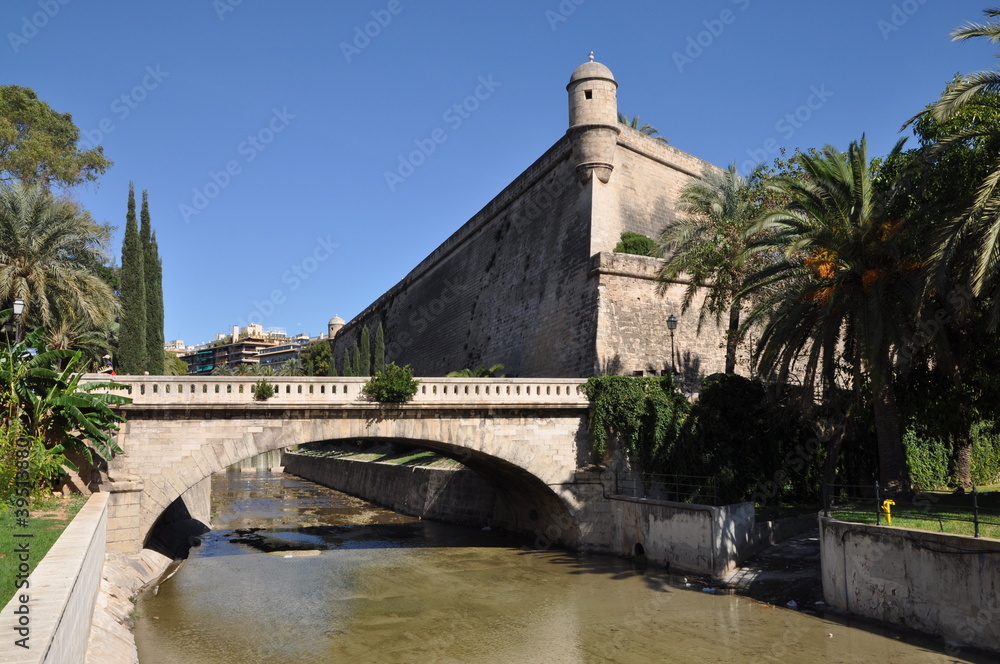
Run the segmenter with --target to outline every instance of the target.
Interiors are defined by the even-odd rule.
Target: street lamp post
[[[22,336],[21,333],[21,319],[25,306],[24,300],[20,298],[16,298],[13,302],[12,308],[16,323],[16,341],[20,341]]]
[[[670,332],[671,342],[671,374],[675,376],[677,374],[675,362],[674,332],[678,323],[677,317],[672,314],[667,317],[667,326]]]

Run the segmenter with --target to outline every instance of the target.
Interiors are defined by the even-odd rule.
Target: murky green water
[[[250,664],[444,662],[534,663],[661,662],[983,662],[992,660],[942,652],[939,641],[921,641],[859,623],[857,627],[739,597],[705,593],[685,586],[684,578],[636,568],[614,557],[531,550],[524,540],[499,534],[414,520],[287,475],[229,473],[213,477],[214,529],[173,576],[139,599],[136,632],[141,664]],[[319,555],[299,556],[287,550],[319,550]]]

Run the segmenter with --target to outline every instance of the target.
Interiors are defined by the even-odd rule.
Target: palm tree
[[[71,202],[57,199],[42,186],[0,185],[0,303],[8,303],[19,297],[25,301],[24,321],[25,327],[49,327],[61,320],[95,329],[106,327],[116,316],[117,302],[113,292],[94,267],[105,263],[103,253],[104,229],[94,223]]]
[[[811,386],[818,373],[826,396],[832,392],[837,359],[843,359],[852,370],[854,389],[859,390],[866,376],[871,386],[871,407],[877,435],[881,481],[889,491],[909,490],[909,475],[903,448],[900,420],[894,392],[894,356],[902,340],[910,337],[908,327],[919,291],[916,277],[921,264],[900,255],[901,226],[892,213],[892,198],[877,195],[864,137],[843,153],[828,145],[819,153],[797,155],[802,177],[779,176],[770,186],[791,201],[787,206],[764,213],[751,230],[757,234],[748,251],[783,257],[776,262],[764,264],[748,278],[741,295],[765,293],[744,322],[744,327],[759,324],[764,326],[758,343],[759,367],[766,374],[776,370],[780,379],[786,378],[793,364],[804,359],[804,383]]]
[[[490,367],[478,366],[474,369],[467,368],[447,373],[445,377],[474,378],[500,378],[507,377],[502,372],[504,368],[503,364],[497,363]]]
[[[1000,160],[994,157],[990,170],[979,184],[974,200],[964,213],[942,225],[930,262],[939,284],[946,272],[962,280],[967,279],[974,295],[987,298],[991,302],[990,326],[994,331],[1000,324],[1000,280],[996,277],[1000,269]],[[938,100],[906,124],[912,123],[924,115],[931,115],[939,123],[946,123],[964,110],[972,109],[978,115],[995,118],[1000,109],[1000,70],[973,72],[949,86]],[[1000,139],[1000,126],[995,122],[975,122],[938,141],[938,148],[943,151],[956,144],[985,140],[994,144]],[[994,43],[1000,41],[1000,20],[984,23],[970,22],[950,33],[955,41],[984,36]],[[1000,9],[989,9],[983,11],[988,19],[1000,18]]]
[[[643,134],[665,143],[669,142],[666,137],[659,135],[659,130],[647,123],[640,125],[640,120],[639,116],[635,116],[630,119],[619,111],[618,116],[618,122],[638,131]]]
[[[735,370],[742,304],[739,294],[747,268],[743,258],[746,247],[747,232],[755,218],[756,209],[751,200],[750,183],[738,173],[734,162],[726,171],[706,170],[700,179],[691,181],[681,192],[677,209],[686,214],[662,230],[659,240],[661,254],[666,258],[657,275],[658,291],[662,295],[670,284],[683,275],[688,279],[682,303],[682,313],[690,308],[697,294],[705,293],[698,321],[699,334],[706,317],[713,316],[717,325],[721,323],[723,315],[728,315],[725,373],[732,374]]]

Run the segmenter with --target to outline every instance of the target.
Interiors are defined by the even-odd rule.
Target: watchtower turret
[[[573,73],[567,88],[569,99],[569,126],[568,133],[573,141],[576,160],[576,168],[582,182],[587,182],[595,172],[600,182],[607,183],[611,175],[617,138],[621,130],[618,122],[617,89],[618,84],[609,68],[595,60],[592,51],[588,61],[578,67]]]

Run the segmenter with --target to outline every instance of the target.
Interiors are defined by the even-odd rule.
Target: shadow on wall
[[[704,375],[701,368],[701,356],[693,355],[689,350],[679,354],[676,381],[681,391],[687,395],[699,393]]]

